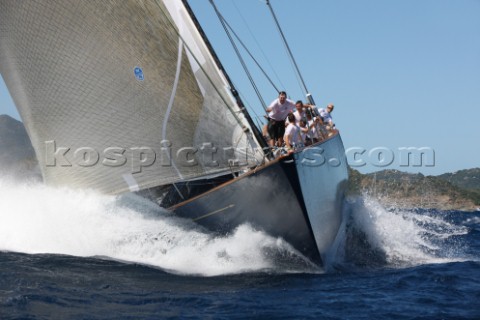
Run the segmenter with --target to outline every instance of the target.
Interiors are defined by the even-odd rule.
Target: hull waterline
[[[207,192],[177,205],[172,208],[178,216],[191,219],[213,231],[225,234],[230,232],[240,225],[246,223],[275,237],[281,237],[316,264],[321,265],[324,257],[332,245],[342,222],[342,202],[348,176],[344,150],[340,135],[336,135],[325,142],[281,158],[263,168],[239,178],[234,179]]]

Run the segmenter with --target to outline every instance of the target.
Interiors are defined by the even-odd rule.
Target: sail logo
[[[144,74],[142,68],[141,68],[137,66],[134,69],[134,74],[136,79],[140,81],[143,81],[144,79]]]

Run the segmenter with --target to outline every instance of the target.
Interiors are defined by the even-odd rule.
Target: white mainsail
[[[23,1],[13,0],[0,0],[0,72],[14,100],[34,146],[45,181],[49,184],[96,189],[106,193],[121,193],[244,169],[263,161],[263,153],[252,134],[248,123],[230,93],[228,82],[218,68],[205,43],[181,0],[123,0],[119,1],[67,0]]]

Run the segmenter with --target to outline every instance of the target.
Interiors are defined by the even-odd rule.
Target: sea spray
[[[74,190],[63,188],[50,188],[40,184],[21,184],[0,180],[0,250],[21,252],[33,254],[38,253],[64,254],[78,256],[100,256],[114,259],[151,265],[176,273],[189,274],[215,275],[270,270],[274,272],[281,272],[313,270],[311,264],[287,243],[279,238],[274,238],[246,224],[239,227],[231,234],[219,236],[211,233],[190,221],[178,218],[148,201],[132,194],[121,196],[106,196],[87,190]]]
[[[388,210],[384,208],[372,197],[365,195],[360,197],[350,198],[345,204],[348,215],[345,233],[336,253],[334,264],[352,264],[363,267],[407,267],[431,263],[441,263],[465,260],[463,245],[451,240],[468,232],[466,227],[457,225],[447,220],[447,216],[424,210],[403,210],[392,208]]]
[[[265,271],[274,272],[319,272],[306,259],[281,238],[274,238],[247,224],[242,225],[229,235],[216,235],[188,220],[179,218],[144,199],[131,194],[123,196],[105,196],[92,191],[51,188],[39,183],[17,183],[0,179],[0,250],[30,253],[52,253],[88,257],[93,256],[151,265],[174,273],[212,275]],[[369,196],[347,200],[345,204],[345,222],[326,261],[326,267],[343,264],[364,267],[406,267],[429,263],[460,261],[467,259],[463,253],[462,244],[455,242],[455,238],[468,232],[468,227],[453,224],[443,215],[415,210],[385,209]]]

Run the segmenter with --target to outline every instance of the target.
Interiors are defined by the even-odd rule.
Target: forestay
[[[1,0],[0,5],[0,70],[34,145],[45,181],[49,184],[98,189],[107,193],[121,193],[225,172],[238,171],[262,161],[263,155],[250,131],[249,126],[229,92],[228,83],[217,66],[182,1],[165,0],[161,1],[94,1],[60,0],[31,1]]]

